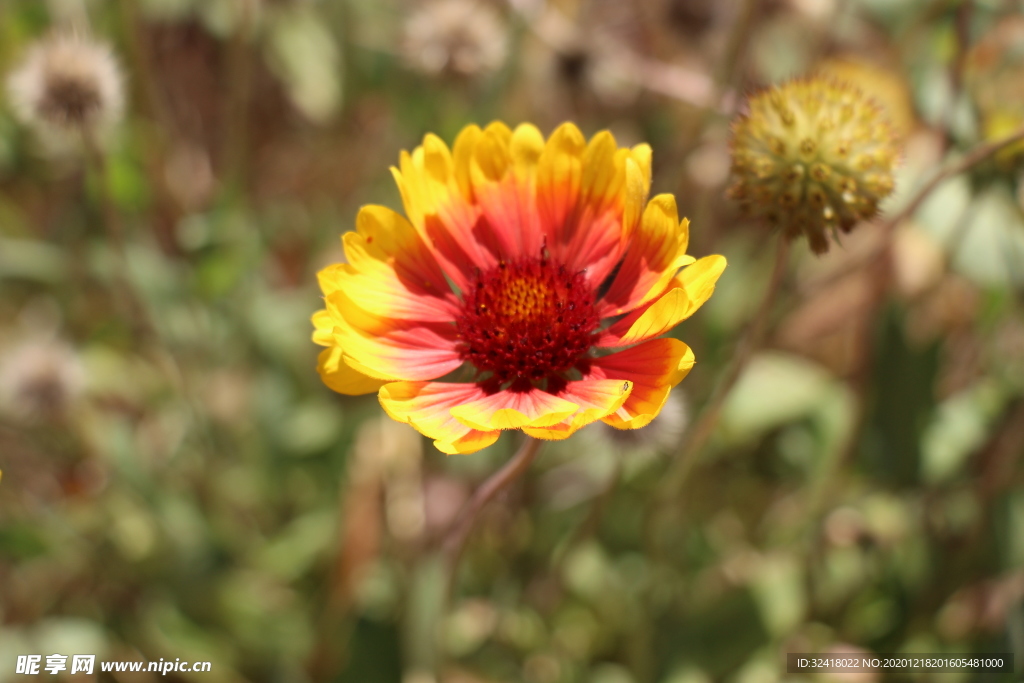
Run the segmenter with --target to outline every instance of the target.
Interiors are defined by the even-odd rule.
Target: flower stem
[[[473,529],[480,512],[498,494],[523,474],[535,458],[543,442],[528,436],[515,455],[500,469],[484,482],[464,505],[447,533],[443,545],[443,551],[448,563],[449,581],[452,585],[460,557],[465,543]]]
[[[725,400],[736,383],[756,350],[761,346],[771,313],[785,275],[789,251],[789,241],[779,234],[773,270],[762,300],[748,325],[745,335],[739,343],[731,363],[721,376],[705,406],[684,439],[671,464],[661,488],[661,501],[673,498],[683,486],[699,455],[717,425]]]

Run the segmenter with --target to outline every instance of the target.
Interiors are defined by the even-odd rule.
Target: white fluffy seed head
[[[31,47],[22,62],[8,77],[7,84],[10,103],[15,114],[25,124],[36,128],[45,134],[63,135],[77,133],[94,135],[103,133],[119,120],[124,108],[124,91],[122,74],[117,61],[109,46],[75,35],[59,34],[43,40]]]
[[[481,0],[426,0],[409,16],[404,28],[403,53],[408,64],[418,70],[433,75],[446,74],[467,77],[482,75],[496,71],[503,65],[507,55],[507,33],[505,23],[496,9]]]
[[[0,411],[20,420],[32,422],[57,418],[67,413],[83,392],[86,378],[84,367],[78,354],[74,348],[58,339],[43,335],[36,335],[0,352]]]

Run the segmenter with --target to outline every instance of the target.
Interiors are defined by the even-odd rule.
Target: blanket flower
[[[637,429],[651,422],[695,362],[685,343],[663,335],[706,302],[726,264],[717,254],[697,260],[687,254],[689,223],[679,218],[674,197],[663,193],[647,201],[651,179],[651,149],[646,145],[621,149],[607,130],[587,141],[574,124],[563,124],[546,141],[536,127],[524,123],[513,130],[498,121],[483,129],[470,125],[459,134],[452,149],[429,133],[412,153],[403,152],[393,173],[402,196],[406,216],[380,205],[361,208],[355,230],[342,236],[347,263],[331,265],[318,274],[326,307],[313,316],[315,342],[323,346],[317,370],[331,389],[352,396],[376,391],[386,414],[426,435],[445,453],[470,453],[494,443],[502,430],[516,429],[539,439],[560,440],[598,419],[618,429]]]

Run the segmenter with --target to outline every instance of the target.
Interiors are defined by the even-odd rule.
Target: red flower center
[[[490,371],[499,382],[519,380],[533,381],[556,377],[574,367],[591,346],[593,334],[599,322],[594,305],[594,299],[582,272],[570,273],[565,267],[542,257],[500,264],[489,271],[479,273],[464,295],[463,311],[457,319],[457,328],[461,341],[460,352],[463,358],[481,371]]]

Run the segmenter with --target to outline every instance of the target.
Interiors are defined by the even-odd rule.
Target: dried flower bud
[[[888,68],[855,54],[849,54],[827,60],[817,66],[816,74],[855,86],[882,108],[898,140],[905,139],[917,124],[915,109],[907,81],[898,68]]]
[[[28,422],[56,419],[66,414],[83,392],[85,385],[85,371],[78,354],[69,345],[46,336],[37,336],[26,340],[12,349],[5,350],[2,355],[3,361],[0,365],[0,409],[14,417]]]
[[[748,214],[761,219],[793,239],[805,233],[814,252],[821,254],[829,249],[828,235],[837,229],[848,232],[860,221],[876,215],[880,201],[894,190],[893,170],[899,156],[890,125],[876,104],[852,86],[826,78],[819,77],[795,81],[760,92],[749,99],[749,110],[733,123],[731,184],[729,193]]]
[[[444,74],[468,77],[494,72],[502,66],[507,56],[507,38],[505,25],[499,13],[491,6],[479,0],[428,0],[409,16],[405,28],[403,49],[407,62],[414,68],[432,75]]]
[[[106,129],[120,118],[124,103],[122,76],[115,57],[107,45],[70,35],[58,35],[42,41],[31,48],[20,66],[10,74],[7,84],[13,110],[23,122],[51,134],[83,133],[93,135]]]

